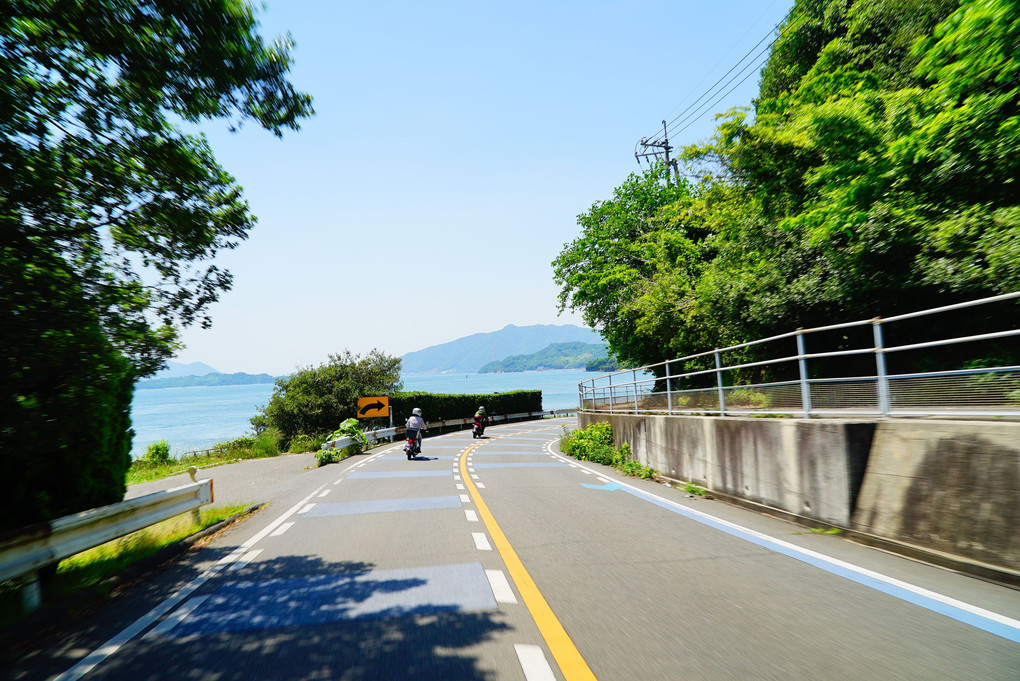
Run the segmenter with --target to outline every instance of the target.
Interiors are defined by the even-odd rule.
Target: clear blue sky
[[[380,350],[397,355],[507,325],[583,323],[569,311],[557,317],[557,292],[549,262],[580,232],[575,219],[639,169],[632,155],[637,139],[655,134],[716,82],[783,19],[793,0],[722,0],[718,2],[407,2],[341,3],[318,0],[270,0],[261,16],[262,33],[270,39],[289,32],[297,43],[291,81],[314,97],[317,115],[281,140],[251,124],[232,135],[220,121],[203,126],[220,163],[238,179],[259,222],[247,242],[217,260],[235,275],[235,286],[212,307],[212,329],[187,328],[178,362],[204,361],[220,371],[281,374],[323,362],[331,352]],[[758,72],[670,143],[685,144],[707,139],[715,126],[711,114],[749,103],[757,92]]]

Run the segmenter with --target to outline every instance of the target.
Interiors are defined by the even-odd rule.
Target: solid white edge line
[[[487,537],[483,532],[471,533],[477,550],[491,551],[492,549]]]
[[[218,561],[211,567],[134,622],[52,681],[75,681],[88,673],[108,657],[114,653],[166,613],[174,608],[223,568],[238,559],[249,548],[275,529],[325,487],[325,483],[305,498],[229,554]]]
[[[772,536],[723,519],[644,490],[617,479],[614,483],[628,488],[640,494],[654,499],[710,521],[775,544],[788,550],[843,569],[910,592],[985,618],[1015,629],[1020,630],[1020,621],[1014,619],[898,579],[785,541]],[[551,443],[547,446],[553,455],[567,461],[563,455],[552,452]],[[583,466],[579,466],[586,472],[593,473]]]
[[[485,573],[496,601],[499,603],[512,604],[517,604],[518,602],[511,587],[504,571],[497,569],[486,569]]]
[[[555,681],[556,678],[549,664],[541,647],[535,645],[521,644],[515,644],[514,648],[527,681]]]
[[[206,594],[189,599],[179,608],[146,633],[141,640],[152,640],[165,635],[183,621],[213,594]]]

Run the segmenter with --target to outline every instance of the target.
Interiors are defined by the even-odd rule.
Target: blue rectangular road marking
[[[401,471],[379,472],[354,472],[349,475],[347,479],[369,479],[392,478],[412,478],[435,477],[448,477],[452,474],[448,471]]]
[[[548,456],[548,452],[535,450],[527,451],[493,450],[489,450],[484,448],[480,448],[473,451],[472,453],[476,455],[493,455],[514,456]]]
[[[443,613],[494,610],[497,605],[481,563],[472,563],[279,579],[226,583],[165,636],[176,638],[193,635],[207,636],[235,632],[327,624],[345,621]]]
[[[480,469],[515,468],[541,468],[564,467],[570,467],[569,464],[556,462],[542,463],[535,463],[526,462],[522,463],[509,463],[487,464],[475,464],[473,468]]]
[[[303,517],[328,517],[393,512],[449,509],[461,508],[462,503],[459,496],[408,498],[315,504]]]
[[[423,453],[419,455],[419,458],[433,460],[456,460],[460,457],[452,455],[433,455],[430,453]],[[378,456],[376,460],[406,460],[406,455],[401,454],[399,455]]]

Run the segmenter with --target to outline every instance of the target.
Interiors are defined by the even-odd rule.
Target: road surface
[[[620,477],[613,469],[564,458],[555,446],[567,418],[490,427],[481,441],[464,431],[425,440],[422,457],[408,462],[397,443],[327,467],[305,470],[278,485],[270,506],[111,603],[16,664],[10,673],[17,679],[179,679],[221,681],[248,679],[447,679],[535,681],[589,679],[691,680],[971,679],[1020,680],[1020,592],[902,558],[649,481]]]

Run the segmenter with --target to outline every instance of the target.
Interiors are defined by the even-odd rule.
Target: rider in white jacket
[[[412,416],[408,419],[405,426],[407,437],[415,440],[420,448],[422,436],[422,432],[428,430],[427,424],[422,417],[422,412],[420,408],[414,408],[412,412]]]

